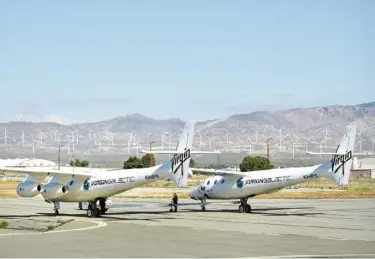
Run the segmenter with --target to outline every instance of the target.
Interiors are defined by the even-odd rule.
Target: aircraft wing
[[[225,170],[204,169],[196,168],[190,168],[194,173],[204,175],[215,175],[232,176],[247,176],[248,174],[244,172],[233,171]]]
[[[54,177],[58,181],[66,181],[73,178],[79,181],[84,181],[94,175],[93,173],[75,170],[76,171],[64,169],[60,170],[53,168],[49,167],[45,168],[41,167],[14,167],[0,166],[0,170],[6,171],[17,172],[26,174],[30,177],[33,182],[39,183],[43,181],[47,177]]]
[[[329,152],[321,152],[323,153],[316,152],[312,152],[308,151],[307,154],[316,155],[345,155],[345,153],[341,153]],[[364,153],[353,153],[353,155],[364,156],[374,156],[375,154],[374,154],[368,152]]]

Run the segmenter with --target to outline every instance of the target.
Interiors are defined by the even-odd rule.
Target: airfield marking
[[[372,242],[375,240],[362,238],[360,239],[352,239],[336,237],[324,237],[305,234],[301,233],[297,234],[293,234],[276,232],[258,232],[255,234],[259,234],[275,236],[280,236],[285,235],[283,236],[293,235],[314,238],[326,240],[345,241],[353,240],[358,241]],[[134,222],[131,220],[129,221],[115,220],[109,222],[114,223],[135,224],[141,225],[145,225],[150,227],[155,226],[159,226],[176,227],[178,226],[174,225],[166,225],[162,223],[158,222],[154,222],[155,225],[149,224],[145,224]],[[213,230],[213,229],[204,227],[205,226],[185,226],[179,225],[178,227],[187,228],[202,231],[209,230]],[[243,232],[248,233],[240,230],[222,229],[214,229],[215,231]],[[306,219],[300,216],[290,215],[303,219]],[[320,220],[323,222],[331,223],[332,222],[328,221]],[[261,222],[261,224],[267,224],[267,222]],[[186,221],[186,218],[178,218],[181,219],[185,219]],[[315,219],[310,217],[309,219]],[[354,224],[357,225],[361,225],[359,224]]]
[[[314,221],[327,223],[332,224],[334,224],[338,222],[334,220],[330,217],[329,218],[333,220],[329,220],[325,217],[320,218],[316,217],[304,217],[296,215],[291,215],[289,214],[293,212],[288,212],[286,213],[290,216],[293,216],[304,220],[309,219]],[[367,225],[359,224],[354,222],[346,223],[346,224],[356,226],[368,227]],[[346,238],[345,240],[347,240]]]
[[[98,225],[88,227],[72,229],[60,230],[53,230],[44,232],[32,233],[34,232],[28,233],[29,232],[19,233],[14,233],[0,234],[0,236],[7,236],[26,235],[31,235],[50,234],[57,233],[70,232],[81,231],[99,228],[107,226],[107,223],[103,221],[98,221],[83,219],[79,219],[73,218],[73,220],[84,221],[94,223]]]
[[[294,255],[276,256],[267,256],[247,257],[243,257],[243,259],[250,258],[265,258],[263,259],[270,258],[294,258],[292,257],[299,258],[315,258],[313,257],[320,258],[338,258],[336,257],[345,258],[360,258],[363,256],[368,256],[375,257],[375,254],[329,254],[319,255],[315,254],[317,255]],[[237,258],[233,258],[231,259],[235,259]]]

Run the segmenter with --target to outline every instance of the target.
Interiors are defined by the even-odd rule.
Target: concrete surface
[[[211,257],[232,258],[298,255],[354,255],[354,257],[363,257],[369,253],[375,259],[375,200],[250,200],[253,210],[252,214],[241,214],[237,212],[237,204],[219,201],[206,205],[206,212],[201,212],[199,203],[191,200],[180,200],[180,204],[189,203],[197,203],[192,206],[181,206],[177,213],[170,213],[165,205],[171,200],[167,199],[113,199],[114,207],[105,215],[99,218],[86,218],[86,211],[79,211],[77,203],[62,203],[59,217],[53,216],[53,206],[38,198],[30,199],[0,199],[0,220],[7,220],[10,228],[17,226],[16,229],[0,229],[0,257],[138,257],[167,257],[172,258]],[[47,232],[40,232],[40,228],[32,228],[22,229],[22,226],[35,225],[48,225],[62,220],[67,222]]]

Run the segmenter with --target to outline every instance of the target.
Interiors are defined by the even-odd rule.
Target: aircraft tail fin
[[[193,139],[195,127],[195,122],[189,121],[185,124],[184,129],[180,138],[177,148],[177,152],[173,154],[173,157],[168,161],[163,164],[159,170],[163,170],[167,169],[171,172],[171,177],[174,181],[177,186],[182,187],[187,186],[189,174],[193,174],[190,169],[191,151],[193,143]]]
[[[346,132],[337,148],[335,153],[333,153],[332,159],[318,167],[316,170],[322,172],[323,176],[325,176],[333,181],[338,185],[347,185],[349,182],[350,173],[353,163],[353,152],[355,143],[356,133],[356,123],[352,123],[346,127]]]
[[[187,186],[188,181],[189,171],[191,156],[191,151],[192,147],[195,128],[195,122],[189,120],[185,125],[184,129],[177,146],[177,151],[180,154],[174,154],[171,160],[172,164],[171,167],[173,175],[173,178],[177,186]]]

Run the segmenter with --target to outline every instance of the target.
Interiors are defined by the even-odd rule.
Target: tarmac
[[[206,206],[206,212],[201,212],[198,201],[179,199],[180,206],[178,212],[169,212],[169,199],[112,199],[113,207],[104,215],[98,218],[88,218],[85,211],[78,210],[78,203],[61,203],[60,216],[54,216],[53,205],[38,198],[0,199],[0,222],[4,220],[8,222],[8,226],[0,231],[0,257],[53,257],[116,257],[189,258],[205,257],[212,258],[240,258],[284,256],[294,257],[298,255],[322,255],[375,258],[375,199],[305,200],[276,199],[265,200],[257,199],[248,201],[252,206],[253,213],[238,213],[237,209],[238,205],[227,201],[214,201]],[[192,206],[181,206],[188,203]]]

